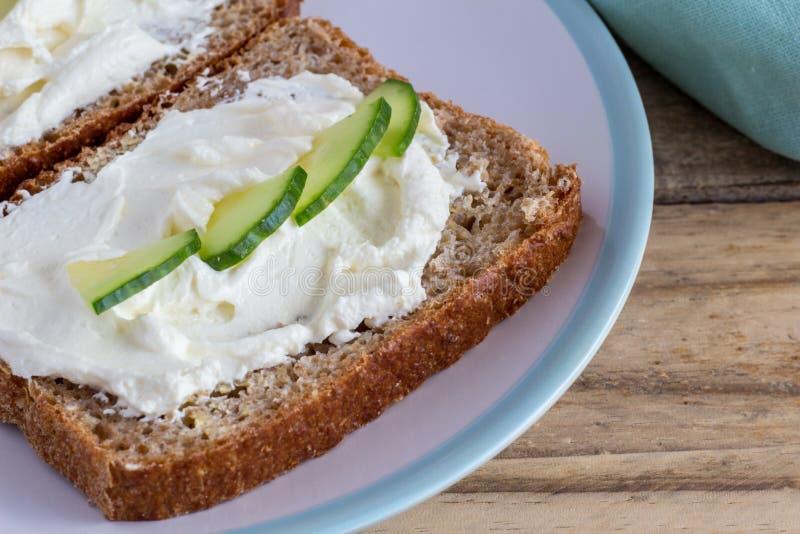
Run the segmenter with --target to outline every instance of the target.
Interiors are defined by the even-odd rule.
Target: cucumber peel
[[[200,249],[201,244],[199,236],[195,229],[185,232],[146,246],[113,259],[94,261],[80,261],[69,264],[66,268],[71,283],[90,307],[99,315],[145,289],[169,274]]]
[[[382,97],[386,99],[392,109],[392,114],[389,126],[380,144],[375,150],[375,155],[385,158],[390,157],[401,157],[412,142],[417,129],[421,113],[421,106],[419,96],[410,83],[391,78],[386,80],[366,97],[361,106],[366,105]]]
[[[245,259],[291,215],[303,191],[306,181],[307,173],[299,166],[294,166],[278,176],[240,191],[228,195],[216,204],[202,239],[202,246],[199,252],[200,258],[215,270],[221,271],[236,265]]]
[[[365,104],[359,105],[354,113],[321,132],[314,141],[312,150],[301,158],[298,164],[308,172],[305,189],[292,215],[296,223],[301,226],[308,222],[332,202],[352,181],[365,165],[385,134],[391,120],[392,110],[385,98],[379,96],[375,101]]]

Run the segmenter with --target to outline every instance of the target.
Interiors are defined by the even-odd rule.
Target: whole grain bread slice
[[[489,119],[470,114],[427,93],[424,97],[459,156],[457,167],[468,174],[478,170],[488,186],[482,193],[467,194],[451,203],[451,214],[437,249],[425,268],[423,282],[429,297],[416,311],[373,329],[363,328],[358,338],[343,346],[316,344],[288,364],[252,372],[243,380],[186,401],[177,419],[168,417],[146,420],[109,412],[116,399],[58,378],[44,377],[23,381],[0,364],[0,420],[18,425],[38,454],[72,481],[110,519],[159,519],[207,508],[251,489],[332,448],[350,432],[372,420],[435,373],[456,362],[465,351],[482,340],[493,325],[512,314],[548,280],[568,255],[581,219],[580,181],[573,166],[551,166],[546,152],[534,141]],[[233,97],[245,86],[237,71],[248,70],[252,79],[267,76],[290,76],[304,70],[341,75],[366,92],[396,73],[382,66],[331,24],[318,19],[288,19],[272,25],[237,54],[217,66],[211,83],[191,84],[181,94],[165,96],[132,125],[118,128],[104,146],[84,150],[79,156],[26,183],[17,201],[48,186],[64,168],[78,167],[86,176],[137,144],[168,109],[190,110]]]
[[[89,106],[77,110],[57,127],[45,133],[41,138],[16,147],[0,148],[0,200],[4,200],[15,191],[20,182],[77,153],[82,147],[100,142],[110,130],[122,122],[134,120],[146,105],[166,91],[176,91],[187,81],[211,65],[232,54],[272,22],[280,18],[299,14],[300,0],[228,0],[215,9],[210,20],[211,33],[206,40],[205,49],[197,54],[185,50],[155,62],[148,70],[120,88],[112,91]],[[175,35],[176,42],[187,36]]]

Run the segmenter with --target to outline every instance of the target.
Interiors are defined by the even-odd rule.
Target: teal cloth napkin
[[[800,0],[589,0],[594,7],[623,40],[655,68],[703,105],[764,147],[791,158],[800,160]]]

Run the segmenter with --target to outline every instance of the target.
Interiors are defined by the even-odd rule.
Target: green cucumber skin
[[[384,157],[402,157],[413,140],[416,133],[421,115],[421,105],[419,96],[411,84],[397,79],[389,78],[380,86],[374,92],[380,92],[383,87],[402,92],[409,101],[412,108],[412,115],[403,136],[400,141],[393,146],[388,145],[388,136],[376,149],[375,154]],[[400,109],[397,105],[393,110],[393,115],[398,118]]]
[[[421,115],[421,107],[417,93],[413,92],[416,99],[416,104],[410,124],[403,139],[394,152],[394,156],[398,157],[402,157],[412,142],[416,133]]]
[[[382,139],[390,123],[392,110],[387,101],[381,96],[377,109],[367,133],[347,163],[337,176],[319,196],[307,205],[293,217],[298,226],[303,226],[317,215],[339,196],[342,192],[353,180],[363,168]]]
[[[298,165],[293,170],[285,191],[276,205],[266,216],[261,219],[239,239],[236,243],[220,253],[200,258],[213,269],[217,271],[222,271],[237,265],[246,259],[266,238],[277,230],[290,216],[301,196],[307,179],[307,172]]]
[[[154,267],[148,268],[146,272],[130,280],[112,292],[92,302],[92,307],[96,314],[99,315],[142,291],[172,272],[185,261],[199,251],[201,242],[196,230],[191,230],[193,236],[191,241],[179,249],[162,263]]]

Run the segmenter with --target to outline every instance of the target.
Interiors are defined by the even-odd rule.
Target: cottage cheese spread
[[[89,104],[143,72],[156,60],[176,52],[182,47],[199,48],[208,32],[207,25],[212,9],[222,0],[19,0],[0,22],[0,149],[25,143],[38,138],[48,130],[57,126],[78,108]]]
[[[325,211],[301,228],[289,219],[240,266],[223,272],[213,271],[195,255],[157,284],[97,317],[69,284],[65,266],[72,261],[111,258],[189,228],[204,229],[216,202],[228,193],[279,174],[311,148],[314,135],[353,112],[363,94],[338,76],[303,73],[291,79],[274,78],[251,81],[240,99],[203,110],[168,113],[140,145],[103,168],[91,183],[71,182],[69,171],[53,187],[28,199],[0,221],[0,354],[17,376],[55,375],[115,393],[127,407],[149,415],[170,412],[190,394],[241,378],[250,370],[279,364],[311,343],[330,339],[338,343],[350,340],[362,319],[372,324],[405,314],[421,303],[426,295],[419,276],[442,236],[452,198],[483,186],[477,176],[466,177],[456,171],[453,157],[446,157],[447,140],[435,124],[431,110],[424,105],[418,132],[403,158],[371,159],[354,181]]]

